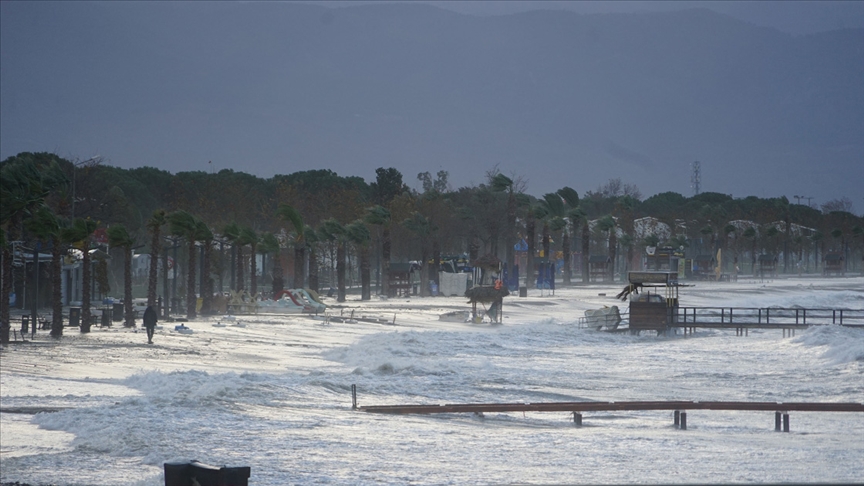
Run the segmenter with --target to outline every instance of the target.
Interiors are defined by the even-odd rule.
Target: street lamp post
[[[100,155],[96,155],[88,159],[73,164],[73,166],[72,173],[73,171],[72,190],[71,217],[74,221],[75,215],[76,191],[76,168],[90,162],[94,162],[94,160],[97,164],[100,159]]]

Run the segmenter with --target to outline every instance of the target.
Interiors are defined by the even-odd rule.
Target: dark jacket
[[[144,313],[143,318],[143,323],[145,327],[155,327],[157,322],[158,318],[157,314],[153,307],[154,306],[148,306]]]

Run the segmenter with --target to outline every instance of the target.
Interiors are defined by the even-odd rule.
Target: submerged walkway
[[[479,414],[487,412],[573,412],[575,425],[582,425],[582,412],[603,411],[641,411],[660,410],[675,411],[675,425],[686,430],[686,410],[764,411],[775,411],[775,430],[781,430],[781,418],[784,431],[789,432],[789,411],[810,412],[864,412],[864,403],[788,402],[697,401],[629,401],[595,402],[485,403],[470,404],[405,405],[357,406],[356,386],[352,385],[352,409],[369,413],[396,414],[474,413]]]

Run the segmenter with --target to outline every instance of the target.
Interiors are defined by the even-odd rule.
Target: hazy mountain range
[[[582,193],[616,176],[639,187],[645,195],[671,190],[690,195],[690,163],[702,162],[702,189],[742,196],[811,196],[815,203],[846,195],[859,208],[864,178],[864,29],[848,29],[798,36],[750,24],[703,9],[653,13],[579,15],[555,10],[484,17],[465,15],[425,5],[397,3],[338,8],[291,3],[147,2],[93,3],[71,2],[3,2],[0,6],[0,157],[24,151],[53,151],[65,157],[86,159],[98,152],[120,167],[153,166],[175,171],[231,168],[263,176],[322,167],[372,180],[376,167],[397,167],[411,186],[418,172],[448,170],[453,187],[482,182],[491,167],[529,180],[527,192],[537,195],[568,185]]]

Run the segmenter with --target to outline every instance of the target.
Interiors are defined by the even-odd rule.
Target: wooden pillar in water
[[[674,417],[674,424],[677,428],[680,424],[680,412],[679,410],[675,410],[673,415]]]
[[[775,431],[779,432],[780,430],[781,432],[781,424],[782,414],[780,411],[776,411],[778,412],[775,412]]]
[[[574,424],[581,427],[582,425],[582,414],[577,412],[573,412],[574,418]]]
[[[685,412],[681,412],[680,415],[680,429],[682,430],[686,430],[687,428],[687,413]]]
[[[785,432],[789,432],[790,430],[789,414],[784,412],[783,417],[783,431]]]

